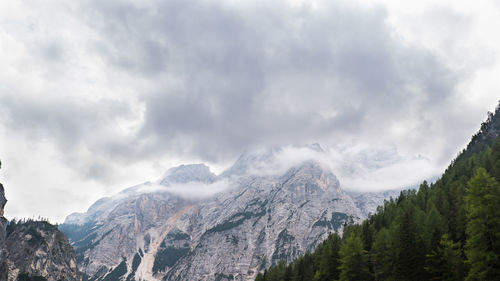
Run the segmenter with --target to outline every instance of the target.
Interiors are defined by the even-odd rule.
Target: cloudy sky
[[[173,0],[3,0],[0,4],[0,156],[2,162],[0,180],[5,185],[8,199],[6,217],[43,216],[61,222],[69,212],[85,210],[94,200],[135,184],[156,178],[171,166],[183,163],[208,163],[216,173],[228,166],[242,152],[256,147],[319,142],[329,146],[390,147],[406,157],[421,155],[431,163],[438,174],[467,142],[499,100],[500,55],[500,6],[497,1],[421,1],[381,0],[365,1]]]

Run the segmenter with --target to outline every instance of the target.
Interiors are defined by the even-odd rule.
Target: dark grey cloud
[[[268,3],[262,2],[240,5],[215,1],[165,1],[151,1],[145,4],[123,1],[86,1],[68,8],[79,21],[99,35],[86,40],[85,50],[91,56],[100,57],[112,70],[123,74],[126,78],[115,83],[126,83],[132,80],[143,80],[151,85],[145,90],[137,89],[137,102],[145,105],[144,122],[135,135],[109,140],[116,119],[130,114],[128,105],[110,101],[87,105],[72,101],[24,101],[13,98],[4,99],[3,105],[11,114],[17,128],[53,138],[67,147],[80,143],[97,153],[103,153],[112,158],[134,159],[160,153],[197,157],[215,162],[232,158],[242,151],[257,145],[279,145],[319,141],[328,142],[346,137],[382,137],[395,120],[404,119],[425,124],[429,110],[436,110],[449,102],[460,75],[452,71],[428,50],[405,44],[388,24],[386,11],[380,6],[362,7],[346,2],[323,3],[319,10],[306,5],[293,7],[282,2]],[[49,41],[42,44],[41,57],[58,61],[64,54],[64,41],[58,44]]]
[[[401,12],[394,3],[376,5],[349,1],[234,1],[189,0],[109,1],[85,0],[64,3],[32,1],[15,3],[8,12],[1,10],[2,28],[0,35],[0,121],[1,151],[5,167],[15,167],[19,173],[3,170],[7,178],[22,186],[40,185],[47,189],[47,198],[63,190],[88,188],[92,190],[81,206],[105,194],[101,190],[116,190],[153,177],[174,164],[190,161],[227,165],[244,151],[259,146],[281,146],[319,142],[331,146],[371,147],[380,144],[393,146],[404,155],[422,154],[432,160],[433,170],[448,163],[467,142],[485,116],[485,110],[493,108],[497,98],[492,92],[496,81],[495,71],[478,73],[486,67],[497,68],[498,50],[490,47],[497,40],[477,36],[496,32],[477,20],[483,11],[453,8],[448,4],[436,7],[432,4],[424,5],[426,9]],[[12,202],[18,202],[32,191],[27,187],[11,197]],[[472,88],[481,90],[469,95]],[[487,87],[476,87],[486,81]]]
[[[8,96],[0,97],[0,102],[3,115],[3,123],[9,126],[21,128],[27,132],[31,138],[35,139],[52,138],[57,139],[65,150],[81,143],[91,142],[94,133],[97,133],[112,126],[112,121],[118,116],[126,115],[130,111],[126,105],[113,101],[103,101],[94,103],[87,101],[82,101],[62,98],[60,99],[54,99],[50,97],[46,97],[39,99],[28,98],[21,96],[12,95]]]
[[[212,1],[174,1],[153,1],[144,6],[120,1],[88,1],[82,17],[103,36],[93,51],[121,71],[133,76],[145,76],[158,85],[149,92],[140,94],[146,108],[144,124],[137,137],[154,139],[145,150],[160,150],[192,155],[215,161],[232,157],[243,150],[256,145],[270,145],[305,142],[347,136],[362,136],[366,133],[374,137],[388,133],[381,127],[390,127],[395,119],[404,118],[419,123],[425,121],[428,110],[439,108],[448,103],[461,74],[453,72],[429,50],[405,44],[387,23],[387,12],[381,7],[362,7],[346,2],[324,3],[320,10],[306,6],[292,7],[283,3],[265,3],[247,4],[244,9],[234,4]],[[169,86],[170,81],[175,81],[175,86]]]
[[[126,104],[109,100],[94,102],[68,98],[54,98],[49,96],[39,99],[28,98],[21,95],[0,96],[0,113],[3,125],[12,128],[15,134],[22,134],[25,139],[38,143],[46,141],[52,142],[61,153],[63,159],[84,177],[88,177],[98,180],[106,179],[113,170],[98,159],[107,158],[107,162],[128,162],[134,155],[122,153],[131,149],[134,143],[134,139],[125,139],[116,132],[117,119],[131,116],[130,108]],[[81,155],[78,151],[83,149],[96,156],[80,159]]]

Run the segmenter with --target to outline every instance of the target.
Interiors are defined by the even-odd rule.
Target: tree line
[[[500,114],[489,115],[488,121],[482,124],[480,132],[474,136],[466,150],[462,151],[446,170],[442,177],[434,183],[423,182],[417,190],[402,191],[398,198],[385,201],[383,206],[379,206],[376,212],[360,224],[349,223],[345,225],[342,236],[336,233],[332,234],[311,253],[307,253],[289,264],[284,261],[258,274],[255,281],[289,281],[312,280],[316,281],[351,280],[408,280],[412,281],[429,280],[446,280],[489,281],[500,280],[500,140],[498,133]]]

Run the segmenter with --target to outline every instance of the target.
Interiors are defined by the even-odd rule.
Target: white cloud
[[[273,150],[265,149],[257,150],[253,152],[257,159],[246,171],[245,175],[264,176],[279,176],[285,174],[290,168],[298,166],[303,162],[312,161],[320,163],[325,170],[332,171],[339,180],[342,189],[353,191],[379,191],[413,187],[418,185],[424,180],[432,180],[443,171],[445,167],[439,167],[428,159],[419,155],[400,155],[395,146],[367,146],[359,145],[339,145],[331,147],[322,147],[322,151],[314,150],[307,146],[288,146]]]
[[[59,220],[71,211],[81,211],[98,197],[115,193],[122,188],[155,177],[172,165],[194,162],[208,162],[219,171],[245,150],[256,147],[321,142],[337,147],[330,157],[339,161],[357,154],[339,146],[344,143],[365,148],[394,146],[401,155],[411,156],[394,163],[383,163],[385,168],[365,171],[366,177],[342,180],[355,188],[370,188],[371,179],[398,173],[388,185],[407,184],[417,178],[440,172],[466,143],[498,101],[498,90],[500,38],[496,35],[500,20],[500,8],[494,0],[478,3],[467,1],[408,1],[386,0],[360,1],[177,1],[102,1],[88,0],[65,3],[57,0],[37,1],[5,0],[0,5],[0,155],[4,165],[0,174],[8,195],[7,217],[40,215]],[[307,157],[302,150],[281,153],[282,160],[291,163]],[[425,154],[430,164],[412,156]]]
[[[171,184],[168,186],[157,184],[142,185],[137,191],[139,193],[164,192],[170,193],[179,196],[183,198],[194,200],[204,199],[225,191],[230,187],[230,182],[226,179],[222,179],[213,183],[207,184],[202,183],[198,182],[192,182],[175,184]]]

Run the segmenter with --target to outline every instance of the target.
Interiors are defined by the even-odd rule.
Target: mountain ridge
[[[351,197],[342,189],[338,179],[328,167],[314,160],[297,161],[282,173],[282,167],[262,176],[254,175],[252,163],[257,159],[266,163],[257,163],[266,168],[274,154],[261,154],[256,157],[248,153],[236,161],[234,165],[217,177],[218,181],[213,182],[197,177],[192,180],[183,176],[182,180],[187,186],[180,185],[145,183],[145,193],[130,193],[129,197],[105,199],[89,208],[92,218],[75,220],[70,215],[60,229],[67,234],[76,250],[79,264],[89,280],[179,280],[184,280],[188,277],[200,280],[251,280],[258,271],[284,258],[289,259],[311,250],[331,232],[341,230],[350,217],[357,221],[365,217],[365,211],[361,211]],[[197,179],[200,186],[197,190],[223,181],[228,184],[222,191],[199,198],[186,197],[172,192],[172,188],[190,188]],[[206,172],[210,168],[198,164],[194,166],[184,165],[170,170],[195,168]],[[99,214],[91,209],[106,206],[112,209]],[[381,205],[385,197],[376,197]],[[316,145],[315,152],[324,153]],[[165,177],[155,182],[163,183]],[[167,171],[166,178],[173,173]],[[140,191],[142,185],[134,187]]]
[[[4,207],[7,202],[3,185],[0,182],[0,280],[5,281],[22,281],[26,280],[45,281],[58,281],[62,280],[71,281],[81,281],[82,278],[77,266],[75,253],[66,236],[47,221],[21,220],[14,220],[8,221],[4,216]]]

